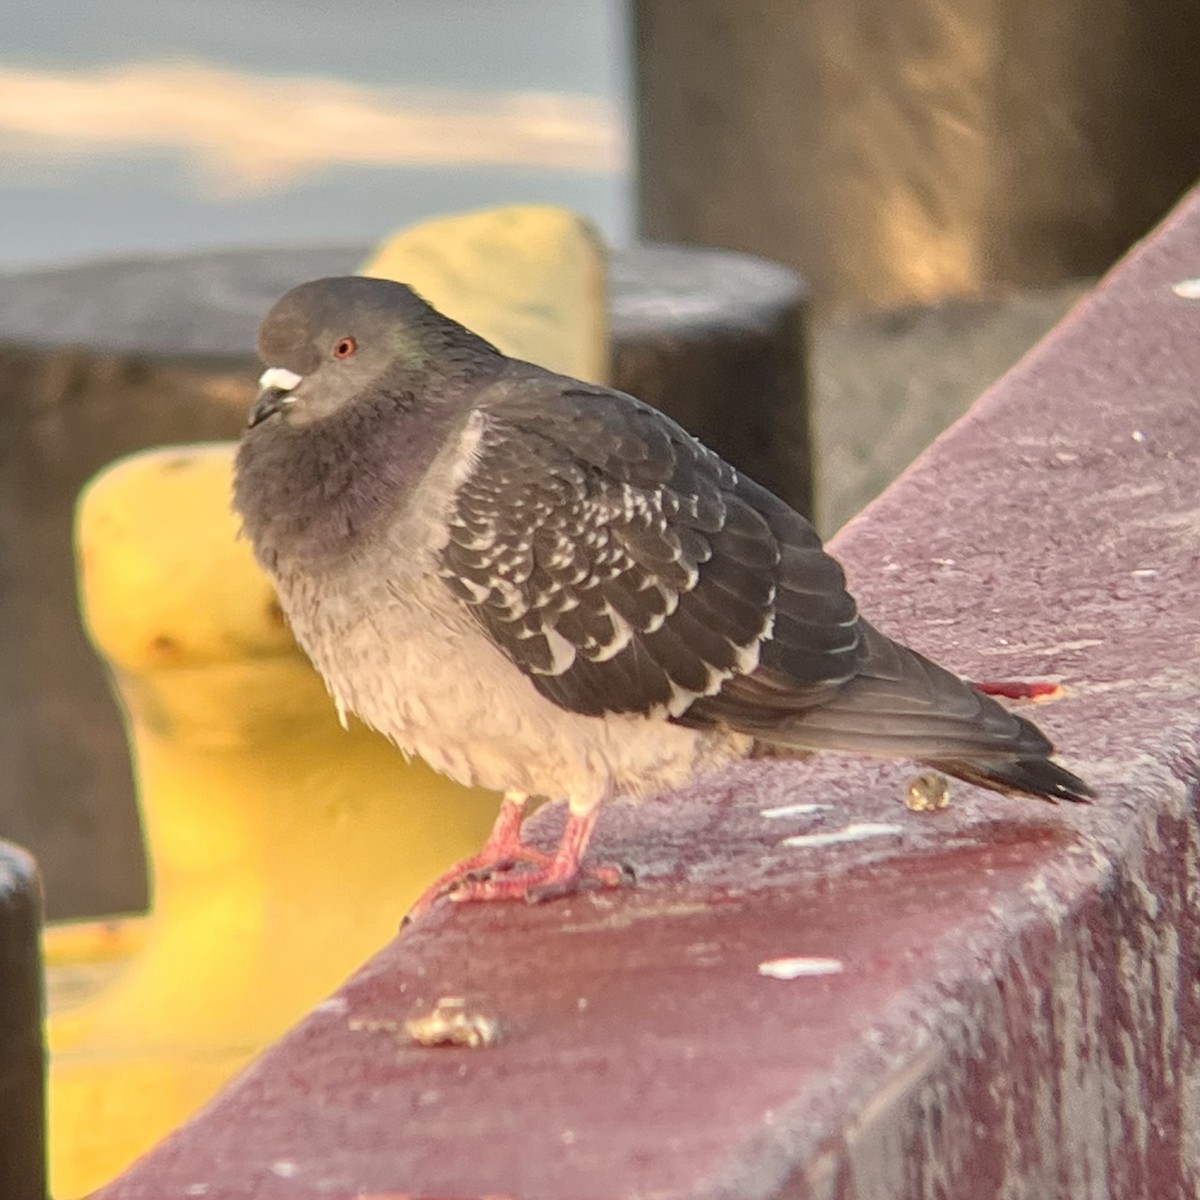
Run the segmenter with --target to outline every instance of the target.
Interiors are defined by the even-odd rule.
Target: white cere
[[[279,367],[269,367],[261,375],[258,380],[260,389],[274,388],[284,392],[289,392],[295,389],[302,381],[302,376],[285,368]]]

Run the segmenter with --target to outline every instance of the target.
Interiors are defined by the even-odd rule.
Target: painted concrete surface
[[[878,624],[973,678],[1058,681],[1066,695],[1031,712],[1100,795],[1089,809],[998,797],[955,784],[949,809],[913,814],[901,802],[911,766],[836,759],[745,765],[688,792],[604,814],[593,852],[632,863],[638,887],[538,907],[442,908],[403,935],[200,1115],[99,1196],[101,1200],[350,1197],[783,1197],[808,1200],[1187,1197],[1200,1186],[1197,1053],[1200,1049],[1200,836],[1194,810],[1200,779],[1200,304],[1172,288],[1200,271],[1200,198],[1193,197],[867,512],[849,524],[836,543],[865,610]],[[448,997],[499,1033],[478,1049],[413,1044],[404,1027]],[[837,963],[821,972],[762,967],[788,959]],[[875,825],[873,836],[786,842]],[[549,843],[560,818],[547,812],[535,824]]]

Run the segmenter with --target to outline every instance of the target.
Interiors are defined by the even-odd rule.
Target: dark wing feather
[[[459,489],[442,558],[442,575],[502,651],[527,674],[541,693],[565,708],[590,715],[663,710],[688,723],[746,725],[745,719],[730,720],[729,705],[749,720],[762,692],[770,701],[785,691],[790,712],[817,703],[854,675],[861,650],[856,610],[838,565],[824,553],[811,526],[780,501],[739,474],[662,414],[624,394],[579,385],[526,367],[485,404],[483,431],[472,468]]]
[[[568,710],[593,715],[663,711],[681,725],[729,728],[778,746],[915,757],[982,786],[1081,801],[1092,794],[1086,783],[1047,758],[1053,748],[1039,730],[912,650],[885,637],[859,618],[838,563],[825,553],[811,525],[772,494],[745,478],[656,410],[620,393],[580,386],[523,364],[513,364],[496,397],[482,407],[485,420],[476,458],[456,497],[441,573],[497,645],[545,696]]]

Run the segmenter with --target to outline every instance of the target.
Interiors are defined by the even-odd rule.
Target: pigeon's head
[[[259,380],[260,390],[247,424],[252,428],[276,416],[292,425],[304,425],[329,415],[363,397],[387,393],[402,397],[426,390],[447,379],[465,377],[484,362],[500,357],[491,345],[435,310],[408,287],[395,282],[358,276],[324,278],[294,287],[275,304],[259,327],[257,350],[266,367]]]

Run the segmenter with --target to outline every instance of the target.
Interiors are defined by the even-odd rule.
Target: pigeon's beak
[[[259,392],[249,415],[247,427],[253,428],[274,414],[281,411],[296,400],[292,394],[302,381],[303,377],[285,368],[272,367],[264,371],[259,380]]]

